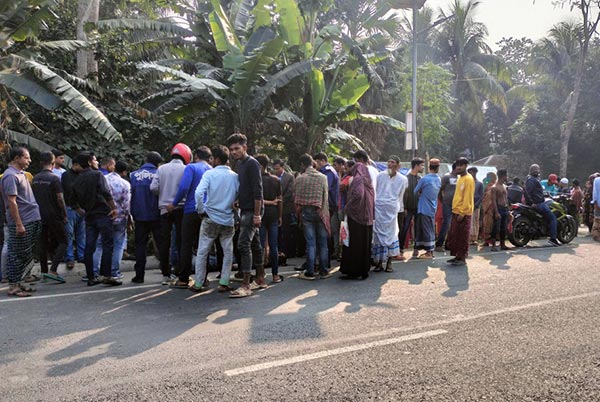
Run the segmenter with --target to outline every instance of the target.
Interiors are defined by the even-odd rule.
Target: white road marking
[[[319,359],[327,357],[359,351],[404,342],[446,334],[448,331],[441,329],[398,337],[380,340],[367,343],[332,349],[314,353],[296,356],[290,358],[272,361],[225,371],[224,374],[230,377],[283,366]]]
[[[20,298],[0,299],[0,303],[12,302],[21,301],[32,300],[36,300],[60,297],[72,296],[93,294],[100,293],[108,293],[140,289],[164,286],[160,284],[148,284],[150,285],[145,285],[126,287],[111,288],[98,290],[81,291],[77,292],[64,293],[43,295],[37,296],[33,296],[24,298]]]

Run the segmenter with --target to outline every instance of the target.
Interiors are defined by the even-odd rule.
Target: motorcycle
[[[534,207],[523,204],[512,204],[510,212],[513,218],[511,227],[508,234],[509,241],[516,247],[523,247],[530,241],[550,236],[548,225],[545,220],[543,215]],[[552,199],[547,199],[546,203],[557,220],[557,237],[560,242],[564,244],[570,243],[577,235],[578,228],[575,219],[567,213],[567,210],[563,204]]]

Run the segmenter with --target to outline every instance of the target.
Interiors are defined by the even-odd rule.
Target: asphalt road
[[[336,278],[307,282],[291,277],[247,299],[232,300],[214,290],[200,295],[161,286],[159,273],[149,271],[144,286],[125,285],[119,288],[87,288],[74,279],[63,285],[40,284],[35,296],[28,299],[8,298],[0,287],[0,401],[7,401],[469,401],[600,401],[600,246],[584,237],[565,247],[528,249],[474,255],[466,268],[447,266],[445,256],[432,261],[394,263],[395,273],[373,273],[367,281],[349,282]]]

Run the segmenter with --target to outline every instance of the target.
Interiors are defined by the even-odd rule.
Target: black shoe
[[[88,280],[87,282],[87,286],[94,286],[99,284],[103,282],[97,278],[92,279],[94,280]]]
[[[561,245],[558,241],[557,239],[549,239],[548,242],[548,244],[554,247],[559,247]]]
[[[115,279],[111,277],[112,278],[106,278],[101,282],[105,285],[112,286],[118,286],[122,285],[122,282]]]
[[[144,283],[144,278],[141,278],[136,276],[131,279],[132,284],[133,283]]]

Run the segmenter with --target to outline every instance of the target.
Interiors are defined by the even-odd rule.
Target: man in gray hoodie
[[[162,241],[159,247],[159,254],[160,268],[167,285],[171,280],[176,280],[177,276],[172,276],[169,262],[172,230],[174,224],[175,228],[176,252],[178,256],[181,246],[181,226],[183,215],[183,208],[185,199],[181,200],[170,213],[167,209],[167,206],[172,204],[177,192],[186,164],[190,163],[192,156],[192,151],[188,146],[182,143],[178,143],[172,148],[171,153],[172,158],[170,162],[159,167],[150,185],[150,190],[159,196],[158,204],[160,211],[161,233]],[[175,275],[179,272],[178,263],[175,266]]]

